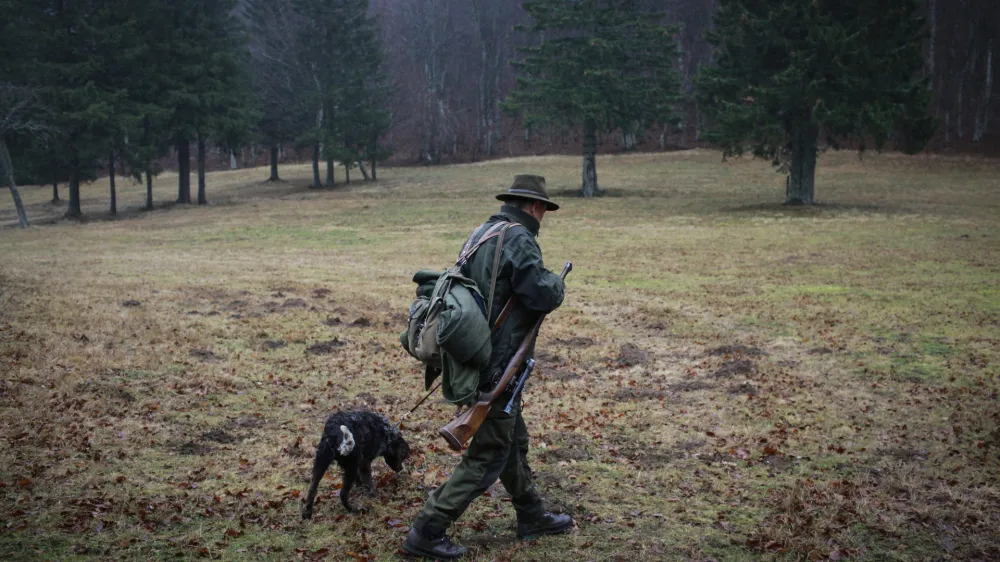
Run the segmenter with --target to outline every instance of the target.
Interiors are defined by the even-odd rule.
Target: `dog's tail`
[[[355,445],[355,440],[353,435],[346,425],[341,425],[340,430],[343,436],[338,447],[338,453],[342,456],[347,456],[353,449]]]

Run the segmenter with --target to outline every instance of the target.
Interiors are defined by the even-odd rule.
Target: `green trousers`
[[[483,494],[499,478],[511,498],[519,520],[534,520],[544,513],[543,504],[533,484],[527,458],[529,443],[527,429],[520,410],[520,400],[511,414],[504,413],[505,401],[499,400],[493,406],[489,415],[471,441],[460,463],[453,472],[449,480],[435,490],[413,524],[414,528],[426,535],[435,535],[443,531],[462,515],[474,499]]]

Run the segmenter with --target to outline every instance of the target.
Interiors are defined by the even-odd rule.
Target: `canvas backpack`
[[[490,337],[492,332],[500,326],[512,304],[509,300],[494,327],[488,325],[506,231],[519,224],[511,222],[498,222],[488,226],[484,225],[476,229],[464,245],[454,266],[442,273],[421,270],[413,277],[418,286],[418,297],[411,303],[406,331],[401,336],[401,342],[406,351],[428,366],[428,374],[425,383],[428,389],[437,372],[444,372],[443,389],[446,400],[458,402],[474,393],[478,385],[478,371],[488,365],[492,352]],[[461,269],[482,245],[493,238],[498,238],[489,293],[485,299],[474,281],[461,273]]]

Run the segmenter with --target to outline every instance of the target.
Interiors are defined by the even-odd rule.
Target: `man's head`
[[[512,199],[506,202],[508,204],[517,207],[541,222],[547,210],[546,204],[542,201],[525,199]]]
[[[525,174],[516,176],[513,183],[507,192],[497,195],[497,199],[518,207],[535,218],[540,222],[547,211],[556,211],[560,206],[549,199],[545,187],[545,180],[543,176]]]

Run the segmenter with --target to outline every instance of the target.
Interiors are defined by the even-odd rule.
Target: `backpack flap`
[[[463,277],[455,277],[452,288],[444,297],[443,309],[437,318],[437,342],[443,351],[461,363],[471,363],[478,369],[488,366],[492,351],[489,325],[480,306],[481,298],[474,282]]]

